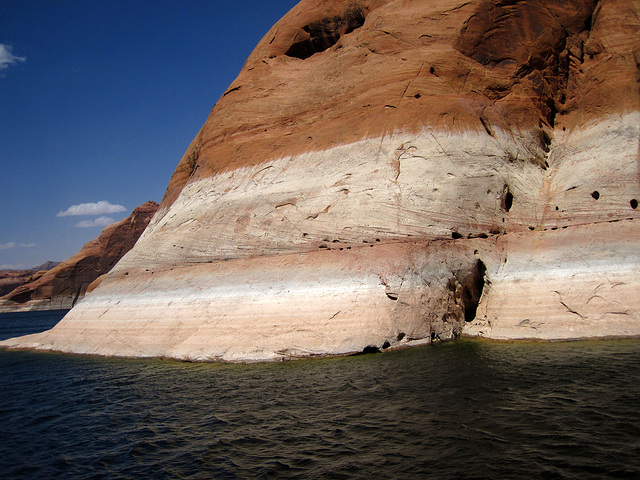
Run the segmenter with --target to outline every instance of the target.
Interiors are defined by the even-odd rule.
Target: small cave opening
[[[637,199],[633,199],[630,201],[630,205],[633,210],[637,209],[638,205],[638,201]]]
[[[341,36],[348,34],[359,28],[364,24],[365,16],[361,7],[357,6],[352,6],[346,10],[342,16],[327,17],[304,26],[302,29],[305,33],[303,39],[293,43],[285,53],[286,56],[302,59],[306,59],[317,53],[324,51],[336,44]]]
[[[508,212],[509,212],[512,207],[514,198],[512,193],[510,190],[508,185],[505,185],[503,189],[503,193],[501,199],[501,207],[503,211]]]
[[[485,284],[486,265],[481,260],[477,260],[471,272],[462,282],[461,300],[464,310],[464,317],[466,322],[470,322],[475,319],[479,302],[483,292]]]
[[[23,304],[31,300],[32,295],[32,291],[28,290],[26,291],[20,292],[10,297],[8,297],[9,300],[19,304]]]
[[[380,348],[374,345],[369,345],[364,348],[361,353],[363,354],[367,354],[380,353]]]
[[[591,193],[592,198],[595,198],[593,199],[598,200],[600,197],[600,195],[598,191],[596,190]]]

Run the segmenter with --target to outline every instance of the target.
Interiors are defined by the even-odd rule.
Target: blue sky
[[[0,268],[28,268],[50,260],[61,261],[75,254],[85,243],[96,237],[107,223],[125,218],[134,208],[148,200],[160,201],[175,167],[217,100],[237,75],[249,54],[268,29],[296,4],[297,0],[246,1],[164,0],[0,0]]]

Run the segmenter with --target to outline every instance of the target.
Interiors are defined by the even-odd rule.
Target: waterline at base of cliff
[[[0,351],[2,431],[0,446],[0,477],[4,479],[45,478],[79,479],[115,477],[125,479],[150,478],[500,478],[636,478],[640,475],[640,458],[637,441],[640,428],[640,340],[502,344],[488,341],[462,340],[376,355],[248,365],[172,362],[153,359],[120,359],[74,355]],[[16,324],[7,328],[6,314],[0,314],[0,339],[17,331]]]

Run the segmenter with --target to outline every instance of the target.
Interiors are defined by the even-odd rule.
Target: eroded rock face
[[[344,15],[337,15],[332,18],[326,17],[321,20],[315,21],[302,27],[300,32],[296,36],[293,43],[285,53],[285,55],[301,59],[305,59],[317,53],[324,51],[337,43],[341,36],[345,35],[362,26],[365,20],[365,16],[362,8],[355,5],[351,5],[345,9]]]
[[[455,337],[465,333],[490,337],[555,339],[640,335],[639,302],[632,293],[638,287],[640,260],[635,244],[638,233],[640,102],[639,90],[640,1],[405,1],[317,2],[304,0],[274,26],[255,49],[236,80],[223,95],[177,167],[158,212],[137,244],[84,300],[51,332],[4,343],[74,352],[134,356],[162,356],[199,360],[247,361],[358,352]]]
[[[53,262],[49,261],[42,265],[28,269],[16,270],[14,269],[0,270],[0,297],[1,297],[9,293],[17,287],[29,282],[33,281],[42,276],[45,272],[58,265],[61,262]]]
[[[7,311],[31,309],[58,309],[70,308],[83,297],[93,282],[110,270],[125,253],[131,249],[159,207],[156,202],[147,202],[132,211],[130,216],[105,228],[98,237],[85,245],[77,254],[47,271],[39,272],[0,299],[0,311]]]

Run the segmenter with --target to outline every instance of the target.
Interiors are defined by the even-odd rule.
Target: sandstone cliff
[[[378,349],[469,334],[498,338],[565,339],[640,335],[638,233],[640,101],[640,0],[418,0],[302,1],[268,32],[214,108],[177,167],[158,212],[136,245],[86,298],[53,331],[8,342],[3,345],[111,355],[170,357],[203,360],[262,360]]]
[[[125,253],[131,249],[149,223],[158,208],[157,202],[147,202],[132,211],[130,216],[105,228],[98,237],[88,243],[74,256],[48,270],[35,273],[6,295],[0,298],[0,311],[58,309],[70,308],[83,297],[92,283],[112,269]]]
[[[55,262],[49,261],[34,268],[18,270],[12,269],[0,270],[0,297],[1,297],[9,293],[17,287],[29,282],[33,281],[44,274],[45,272],[58,265],[61,262]]]

